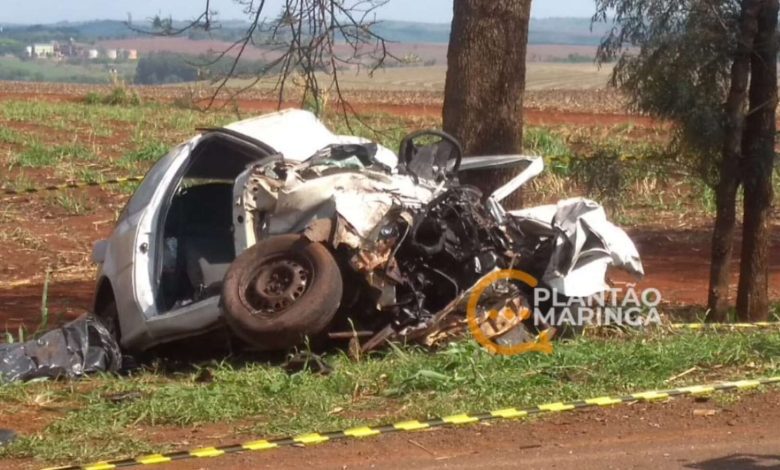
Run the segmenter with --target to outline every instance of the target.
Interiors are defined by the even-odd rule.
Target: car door
[[[200,136],[173,149],[152,168],[129,202],[120,219],[127,219],[121,221],[114,236],[112,251],[120,250],[124,253],[122,257],[132,262],[121,277],[122,293],[117,295],[117,302],[122,332],[122,345],[131,349],[146,348],[152,337],[148,321],[159,314],[156,302],[155,269],[155,257],[159,248],[155,236],[160,212],[163,207],[172,185],[178,180],[178,175],[185,166],[193,149],[199,140]],[[130,257],[125,255],[132,252]]]
[[[178,190],[186,178],[194,176],[201,179],[206,178],[198,171],[204,171],[202,165],[204,159],[201,145],[220,139],[236,140],[238,136],[226,135],[221,131],[215,131],[198,137],[185,144],[151,200],[148,208],[139,224],[136,239],[136,257],[134,265],[134,280],[137,303],[144,316],[145,328],[139,332],[138,342],[141,348],[146,349],[155,345],[199,334],[218,325],[220,314],[219,295],[200,299],[195,298],[171,305],[164,302],[161,287],[163,267],[166,249],[166,232],[167,222]],[[252,148],[260,159],[265,154],[265,150]],[[219,165],[220,170],[231,167],[223,160]],[[226,207],[230,207],[233,203],[228,199]],[[192,247],[192,239],[184,245]],[[239,168],[243,169],[246,163],[241,163]]]

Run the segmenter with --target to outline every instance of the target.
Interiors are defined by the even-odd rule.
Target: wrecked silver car
[[[640,276],[643,270],[635,247],[625,232],[608,222],[600,205],[583,199],[566,200],[557,205],[519,211],[505,211],[500,202],[544,170],[542,158],[520,156],[464,157],[459,144],[449,135],[434,131],[417,132],[403,139],[399,154],[362,138],[333,135],[312,113],[290,109],[206,131],[172,150],[152,168],[124,210],[110,239],[97,243],[92,257],[100,265],[94,310],[127,350],[141,350],[226,326],[237,337],[259,350],[285,349],[319,337],[360,336],[370,344],[427,330],[484,276],[499,269],[523,269],[563,295],[588,296],[604,290],[607,266],[616,265]],[[474,187],[458,184],[458,173],[493,167],[517,167],[519,175],[487,198]]]

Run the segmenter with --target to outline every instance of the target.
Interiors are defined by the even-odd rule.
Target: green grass
[[[134,149],[123,156],[120,163],[123,166],[131,167],[135,164],[141,162],[155,162],[169,151],[172,146],[168,143],[152,140],[147,141],[137,142]]]
[[[255,436],[278,436],[316,430],[331,430],[364,423],[373,424],[404,419],[433,417],[458,412],[476,412],[510,406],[528,406],[554,400],[565,400],[667,387],[666,380],[695,366],[699,369],[675,384],[780,374],[780,333],[706,335],[689,333],[679,335],[614,339],[581,338],[575,342],[557,344],[553,356],[532,354],[513,357],[493,357],[472,342],[456,343],[435,354],[417,349],[395,349],[355,363],[339,353],[328,358],[335,370],[328,377],[305,372],[289,374],[277,367],[253,363],[238,366],[227,362],[202,364],[213,373],[213,382],[198,383],[198,372],[168,373],[145,372],[128,378],[96,377],[81,382],[17,384],[0,387],[0,409],[4,414],[34,409],[43,397],[48,410],[63,410],[57,419],[39,434],[25,436],[0,452],[0,457],[31,457],[61,461],[93,459],[170,449],[169,444],[147,440],[144,426],[194,426],[212,423],[234,423]],[[139,398],[118,404],[105,398],[110,395],[133,392]]]
[[[563,136],[546,128],[528,126],[524,132],[524,148],[527,152],[544,157],[546,166],[548,170],[558,175],[568,175],[570,171],[570,167],[573,156],[573,151],[568,144]]]
[[[714,215],[714,193],[692,170],[689,163],[672,153],[665,141],[656,139],[637,139],[631,136],[632,126],[623,124],[596,131],[566,126],[525,128],[525,145],[526,151],[544,156],[547,171],[532,183],[534,196],[530,202],[554,202],[560,199],[562,194],[586,196],[602,203],[614,220],[623,225],[650,223],[663,211],[668,215],[708,217]]]
[[[125,85],[115,85],[111,91],[106,94],[102,94],[95,92],[89,92],[84,99],[85,104],[94,105],[129,106],[141,106],[141,101],[140,96],[133,90],[128,89]]]
[[[0,186],[4,189],[9,189],[17,191],[22,191],[33,188],[37,187],[36,183],[31,179],[23,175],[20,175],[10,181],[3,182]]]
[[[37,383],[0,386],[0,414],[35,412],[46,402],[44,414],[55,420],[39,434],[23,436],[17,443],[0,451],[0,457],[35,457],[47,460],[88,460],[169,449],[167,443],[153,442],[143,430],[150,426],[195,426],[226,421],[259,436],[292,434],[305,431],[334,429],[365,422],[374,423],[511,406],[525,406],[553,400],[579,398],[668,386],[663,381],[695,366],[700,369],[679,384],[780,373],[780,333],[705,335],[688,333],[669,337],[639,337],[616,340],[586,338],[557,346],[553,356],[492,357],[472,343],[460,343],[434,354],[419,350],[392,350],[355,363],[338,354],[328,358],[336,370],[327,378],[308,373],[288,374],[277,367],[260,364],[239,365],[228,361],[200,365],[213,371],[213,383],[197,383],[195,372],[148,371],[126,378],[101,376],[74,383]],[[0,107],[0,118],[40,125],[40,134],[24,141],[17,132],[0,130],[0,141],[21,144],[21,151],[11,155],[10,163],[26,168],[56,167],[57,176],[78,181],[101,181],[104,177],[142,171],[174,145],[196,134],[195,128],[220,126],[237,118],[229,113],[202,113],[153,104],[126,107],[97,104],[10,101]],[[553,128],[526,128],[526,149],[545,156],[549,171],[536,185],[556,200],[571,193],[566,185],[592,174],[592,191],[597,198],[600,185],[617,171],[624,205],[646,209],[687,211],[685,196],[664,188],[665,176],[655,165],[662,155],[660,144],[630,141],[631,126],[618,126],[601,136],[582,135],[564,126]],[[323,119],[338,134],[352,133],[378,141],[394,151],[407,131],[441,125],[437,120],[412,120],[377,114],[353,120],[350,129],[331,108]],[[121,135],[113,158],[106,158],[94,144],[81,136],[65,144],[44,142],[48,129],[84,129],[97,135]],[[12,241],[32,251],[42,251],[46,242],[21,228],[0,233],[0,241]],[[72,215],[91,210],[89,202],[69,192],[49,200]],[[115,405],[105,397],[119,392],[139,392],[140,398]],[[9,185],[20,189],[39,185],[22,174],[9,180]],[[136,182],[110,187],[117,192],[133,193]],[[702,189],[692,195],[706,194],[705,208],[711,207],[711,196]]]
[[[352,117],[347,122],[337,110],[327,109],[321,118],[326,125],[337,135],[356,135],[376,142],[395,152],[399,149],[401,140],[409,133],[419,129],[410,128],[409,123],[402,118],[382,113]],[[441,127],[439,122],[425,126],[421,126],[418,128],[431,127]]]
[[[97,124],[102,126],[106,122],[117,121],[131,125],[131,129],[142,127],[149,132],[156,131],[185,130],[194,135],[196,127],[211,127],[234,121],[235,117],[223,112],[203,113],[191,110],[183,110],[160,104],[152,103],[135,106],[115,106],[106,104],[67,103],[39,101],[6,101],[0,109],[0,117],[10,121],[27,122],[48,126],[59,125],[64,122],[78,127],[92,127]]]
[[[54,200],[55,204],[65,210],[68,215],[84,215],[90,213],[92,210],[88,198],[81,194],[71,194],[67,192],[61,192],[54,196]]]
[[[53,166],[61,162],[87,161],[95,158],[91,151],[79,144],[70,144],[47,146],[36,141],[32,141],[27,148],[13,157],[10,163],[27,168],[37,168]]]
[[[8,128],[4,127],[0,127],[0,143],[11,144],[19,144],[23,142],[23,138],[20,133]]]
[[[51,166],[57,163],[56,154],[48,148],[37,142],[33,142],[23,151],[12,158],[12,163],[23,167],[27,167],[31,168]]]
[[[21,148],[7,153],[6,163],[9,170],[15,168],[22,173],[27,169],[53,169],[52,180],[98,181],[105,175],[111,176],[143,173],[170,148],[198,133],[196,128],[221,126],[236,119],[229,114],[217,112],[206,114],[195,111],[176,109],[169,106],[152,103],[135,106],[117,106],[105,104],[65,103],[38,101],[7,101],[0,108],[0,119],[35,125],[23,139],[19,131],[9,128],[0,128],[0,143],[19,143]],[[8,179],[1,185],[18,188],[40,186],[35,182],[27,183],[28,177],[22,174]],[[68,144],[55,136],[65,129],[69,130]],[[126,193],[137,185],[128,185],[121,192]],[[115,137],[107,143],[96,138]],[[25,180],[25,184],[16,184],[12,179]],[[49,129],[57,130],[51,134]]]
[[[95,63],[75,64],[53,60],[21,60],[17,58],[2,57],[0,61],[0,79],[45,82],[94,83],[110,83],[110,69],[117,69],[122,76],[133,77],[137,63],[124,63],[102,64]]]

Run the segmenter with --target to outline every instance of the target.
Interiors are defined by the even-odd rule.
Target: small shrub
[[[560,176],[566,176],[570,174],[570,166],[573,155],[571,149],[563,136],[544,128],[536,127],[530,127],[525,131],[524,140],[524,148],[531,153],[537,154],[543,157],[548,168],[553,173]]]
[[[103,97],[103,104],[118,106],[137,106],[141,104],[139,95],[135,92],[123,86],[115,86],[109,94]]]
[[[96,92],[90,92],[85,96],[84,101],[86,104],[95,105],[99,104],[117,106],[137,106],[141,105],[141,100],[139,95],[133,90],[129,89],[124,80],[118,77],[117,73],[111,73],[112,90],[107,94],[103,95]]]
[[[589,196],[599,200],[612,210],[620,211],[623,205],[629,202],[637,202],[637,198],[650,198],[659,194],[657,188],[667,182],[670,173],[679,167],[673,156],[667,154],[663,148],[650,146],[626,147],[618,143],[608,143],[594,147],[591,152],[572,160],[570,170],[574,180],[584,188]]]
[[[101,95],[95,92],[90,92],[85,96],[84,101],[86,104],[93,105],[102,104],[103,99]]]

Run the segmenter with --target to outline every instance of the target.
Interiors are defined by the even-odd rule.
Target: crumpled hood
[[[353,172],[338,173],[309,180],[302,180],[294,171],[290,171],[287,181],[282,185],[269,179],[256,179],[257,187],[255,194],[257,210],[275,214],[270,221],[269,234],[275,235],[301,231],[314,220],[325,218],[330,219],[337,213],[350,223],[360,237],[366,239],[392,207],[409,205],[421,207],[433,198],[434,190],[415,184],[409,176],[391,175],[365,170],[359,173]]]

